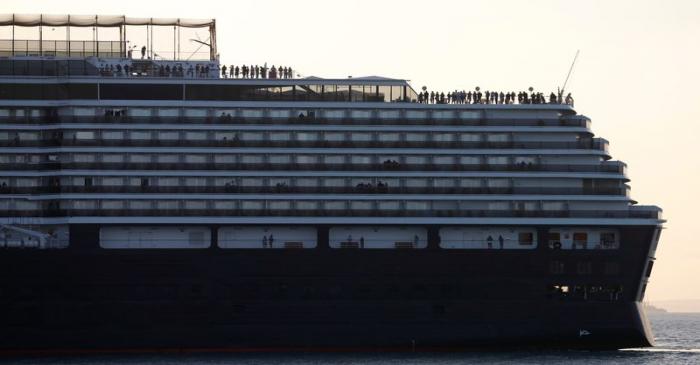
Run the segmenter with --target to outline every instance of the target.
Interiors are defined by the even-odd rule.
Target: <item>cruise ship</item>
[[[10,37],[0,43],[0,352],[201,350],[222,351],[312,350],[329,351],[383,350],[420,351],[495,348],[563,348],[608,349],[653,346],[653,338],[642,304],[664,220],[659,207],[638,205],[631,197],[625,163],[611,159],[607,140],[593,136],[591,121],[559,97],[533,102],[532,98],[477,98],[432,102],[406,80],[381,77],[330,79],[298,76],[295,71],[250,73],[224,72],[217,52],[215,20],[151,19],[107,16],[9,15],[0,15],[0,26]],[[180,54],[181,31],[196,28],[210,32],[209,40],[196,40],[208,52],[197,60]],[[172,55],[153,53],[153,28],[174,29]],[[149,45],[135,51],[128,41],[132,26],[146,30]],[[66,29],[66,40],[43,40],[47,27]],[[38,28],[38,39],[23,39],[15,29]],[[78,39],[76,28],[93,30],[93,39]],[[111,31],[118,39],[99,39]]]

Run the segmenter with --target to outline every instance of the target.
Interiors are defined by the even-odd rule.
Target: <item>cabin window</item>
[[[289,110],[280,110],[272,109],[268,111],[270,119],[271,118],[289,118],[290,116],[291,111]]]
[[[295,181],[295,186],[300,187],[317,187],[318,185],[318,179],[314,178],[296,178]]]
[[[207,179],[204,177],[187,177],[189,178],[185,178],[185,186],[192,187],[205,187],[207,184]]]
[[[405,115],[407,119],[426,119],[427,117],[427,112],[425,111],[406,111]]]
[[[241,135],[241,139],[244,141],[261,141],[265,138],[264,137],[262,132],[242,132]]]
[[[150,140],[151,138],[151,132],[149,131],[131,131],[130,134],[130,138],[133,140]]]
[[[207,202],[202,200],[188,200],[190,201],[185,201],[185,209],[192,210],[203,210],[207,209]]]
[[[352,118],[359,119],[367,119],[371,118],[371,111],[363,110],[352,110],[351,113]],[[355,90],[355,87],[356,87],[360,88],[361,86],[353,86],[353,90]]]
[[[129,205],[130,209],[135,210],[147,210],[151,209],[151,201],[147,200],[131,200],[130,202],[129,200]]]
[[[346,186],[345,179],[341,178],[325,178],[321,181],[323,182],[323,186],[328,187],[342,187]]]
[[[363,165],[371,164],[373,159],[372,156],[351,156],[351,163],[354,164],[365,164]]]
[[[241,156],[241,163],[248,164],[262,164],[264,160],[264,159],[262,155],[247,155],[247,154]]]
[[[435,110],[433,111],[432,112],[432,117],[435,119],[450,119],[454,118],[454,112],[452,111],[439,110]]]
[[[455,179],[445,178],[435,178],[437,179],[433,179],[433,186],[437,188],[453,188],[455,185]]]
[[[175,200],[160,200],[156,202],[156,208],[159,210],[178,210],[179,208],[179,201]]]
[[[295,157],[297,165],[298,164],[314,164],[318,163],[318,157],[314,155],[298,155]]]
[[[324,139],[325,141],[334,142],[338,142],[345,141],[345,134],[342,132],[327,132],[325,133],[324,134]]]
[[[125,202],[120,200],[105,200],[101,202],[101,208],[107,210],[120,210],[124,209],[125,205]]]
[[[319,203],[316,201],[297,201],[295,204],[296,209],[302,211],[313,211],[318,210]]]
[[[509,164],[509,157],[505,156],[491,156],[487,157],[487,164],[492,165],[505,165]]]
[[[388,211],[398,210],[401,208],[401,204],[397,201],[379,201],[381,202],[377,202],[377,207],[379,210]]]
[[[404,160],[406,164],[411,165],[423,165],[427,164],[427,157],[425,156],[406,156]]]
[[[291,162],[291,156],[289,155],[270,155],[269,158],[269,163],[274,164],[290,164]]]
[[[504,133],[500,133],[496,134],[487,134],[487,141],[490,142],[505,142],[509,141],[509,135]]]
[[[399,118],[399,111],[397,110],[380,110],[378,114],[380,119],[395,119]],[[385,98],[389,96],[387,95],[386,94]]]
[[[324,204],[324,210],[329,211],[345,211],[346,209],[346,202],[342,201],[326,201],[322,204]]]
[[[368,142],[372,141],[372,133],[365,133],[355,132],[350,134],[350,137],[351,141],[356,142]]]
[[[95,162],[95,155],[93,154],[74,154],[73,157],[73,161],[77,163],[91,163]]]
[[[262,201],[242,201],[241,204],[241,209],[244,210],[262,210],[264,207],[264,202]]]
[[[603,249],[613,249],[618,248],[617,243],[616,236],[614,232],[603,232],[601,233],[600,234],[600,248]]]
[[[214,204],[214,209],[219,210],[235,210],[236,206],[235,201],[231,201],[221,200],[219,201],[215,201]]]
[[[433,133],[432,136],[432,141],[437,142],[441,142],[445,143],[449,142],[453,142],[455,138],[454,139],[455,135],[452,133]]]
[[[185,163],[196,163],[198,164],[207,162],[207,155],[194,155],[189,154],[185,155]]]
[[[245,109],[241,110],[241,116],[245,118],[261,118],[263,115],[263,111],[259,109]]]
[[[482,180],[481,179],[477,179],[471,178],[472,179],[466,178],[462,178],[464,179],[459,179],[459,187],[464,188],[477,188],[481,187]]]
[[[560,249],[562,248],[561,235],[559,232],[549,232],[548,237],[548,244],[551,249]]]
[[[124,137],[124,132],[122,131],[103,131],[102,134],[102,138],[106,140],[122,140]]]
[[[163,187],[176,187],[180,185],[179,182],[179,178],[175,177],[160,177],[158,178],[157,179],[157,185]]]
[[[481,157],[477,156],[461,156],[459,159],[459,163],[462,165],[479,165],[481,162]]]
[[[160,163],[178,163],[180,159],[179,157],[181,157],[179,155],[171,154],[158,154],[157,157],[157,162]]]
[[[460,141],[463,142],[480,142],[481,140],[481,135],[476,133],[464,133],[460,134]]]
[[[588,234],[584,232],[574,232],[573,237],[573,249],[585,249],[587,248],[588,238]]]
[[[378,140],[382,142],[399,142],[400,140],[400,134],[398,133],[379,133],[378,136]]]
[[[319,137],[318,133],[314,132],[297,132],[296,135],[296,140],[304,142],[315,141],[319,139]]]
[[[197,132],[191,131],[187,131],[189,132],[185,132],[185,140],[190,141],[202,141],[207,139],[207,133],[198,131]]]
[[[351,210],[358,211],[369,211],[373,210],[373,202],[369,201],[354,201],[350,203],[351,209]]]
[[[327,156],[323,156],[323,160],[324,164],[333,165],[340,165],[345,163],[345,156],[339,155],[329,155]]]
[[[289,132],[271,132],[270,131],[269,136],[270,141],[275,142],[287,142],[291,140],[291,133]]]
[[[521,232],[519,233],[518,234],[518,243],[521,245],[525,245],[529,246],[534,244],[534,233],[530,232]]]
[[[406,133],[405,136],[406,141],[411,142],[423,142],[427,141],[428,137],[429,136],[425,133]]]
[[[124,161],[124,155],[116,154],[104,154],[100,157],[102,157],[102,162],[107,163],[123,163]]]
[[[158,132],[158,138],[159,140],[170,141],[179,140],[179,132],[177,131],[162,131]]]
[[[438,165],[453,165],[455,161],[454,162],[455,158],[452,156],[436,156],[434,157],[433,158],[433,164]]]
[[[236,157],[238,156],[231,154],[215,154],[214,159],[215,163],[230,163],[228,164],[236,163]]]
[[[133,154],[129,156],[129,162],[134,163],[150,163],[151,161],[151,155],[145,154]]]

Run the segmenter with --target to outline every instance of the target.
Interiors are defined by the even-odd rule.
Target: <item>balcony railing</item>
[[[68,193],[136,193],[163,194],[268,194],[404,194],[481,194],[520,195],[602,195],[625,196],[628,188],[596,188],[592,189],[574,188],[538,187],[493,188],[483,187],[395,187],[377,188],[376,186],[370,187],[311,187],[277,186],[244,187],[234,186],[205,186],[199,187],[177,186],[40,186],[36,187],[0,187],[0,194],[45,194]]]
[[[24,141],[20,140],[0,140],[0,147],[56,147],[60,146],[71,147],[264,147],[293,148],[430,148],[453,149],[580,149],[607,150],[606,145],[590,141],[572,142],[549,141],[535,142],[501,142],[427,141],[399,141],[395,142],[373,141],[283,141],[264,140],[260,141],[224,140],[121,140],[108,140],[104,139],[90,140],[55,139],[47,138],[45,139]]]
[[[309,210],[290,209],[286,210],[256,209],[247,210],[237,209],[224,210],[212,209],[174,209],[170,210],[148,209],[121,209],[117,210],[99,209],[61,209],[25,210],[0,210],[0,216],[11,217],[51,217],[74,216],[103,216],[107,217],[130,216],[221,216],[231,217],[242,216],[298,216],[321,217],[452,217],[475,218],[489,217],[498,218],[623,218],[660,219],[660,211],[643,211],[627,210],[605,211],[594,210],[540,211],[492,210],[348,210],[323,210],[319,209]]]
[[[584,165],[580,164],[534,164],[530,165],[512,164],[489,165],[485,164],[454,164],[446,165],[424,164],[401,164],[397,166],[385,166],[381,164],[311,164],[289,163],[284,164],[264,163],[189,163],[185,162],[171,163],[114,163],[100,162],[88,163],[66,162],[46,162],[42,163],[0,163],[0,169],[21,171],[38,170],[82,169],[103,170],[206,170],[219,171],[223,170],[270,171],[379,171],[391,172],[412,171],[439,172],[461,171],[526,172],[587,172],[622,173],[623,165],[609,164]]]

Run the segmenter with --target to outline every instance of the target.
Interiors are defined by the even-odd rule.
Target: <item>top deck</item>
[[[214,19],[147,18],[135,18],[122,15],[54,15],[36,14],[32,15],[10,14],[0,14],[0,30],[9,30],[9,39],[0,39],[0,57],[29,56],[79,58],[94,57],[121,58],[129,57],[135,46],[130,46],[130,39],[138,30],[145,31],[145,41],[143,47],[143,58],[152,59],[165,56],[154,52],[154,28],[158,27],[171,30],[172,42],[167,42],[173,45],[172,50],[168,50],[168,58],[172,53],[172,60],[190,59],[192,54],[182,54],[182,28],[207,29],[209,36],[206,40],[194,39],[188,41],[209,48],[205,58],[198,59],[213,61],[217,59],[216,34],[216,24]],[[88,40],[70,31],[75,28],[91,28],[92,32]],[[19,31],[34,28],[38,31],[26,38],[26,34]],[[65,37],[56,37],[56,28],[65,28]],[[51,27],[47,32],[44,27]]]

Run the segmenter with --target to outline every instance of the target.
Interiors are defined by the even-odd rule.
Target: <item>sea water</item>
[[[379,365],[446,365],[469,364],[630,364],[638,365],[647,364],[673,365],[678,364],[700,364],[700,313],[692,314],[653,314],[649,316],[656,339],[656,348],[630,349],[615,351],[514,351],[492,352],[432,353],[273,353],[231,353],[217,354],[207,353],[104,355],[9,358],[0,358],[0,364],[35,365],[66,365],[70,364],[85,365],[171,365],[265,365],[269,364],[290,365],[320,365],[333,364],[352,365],[356,364]]]

